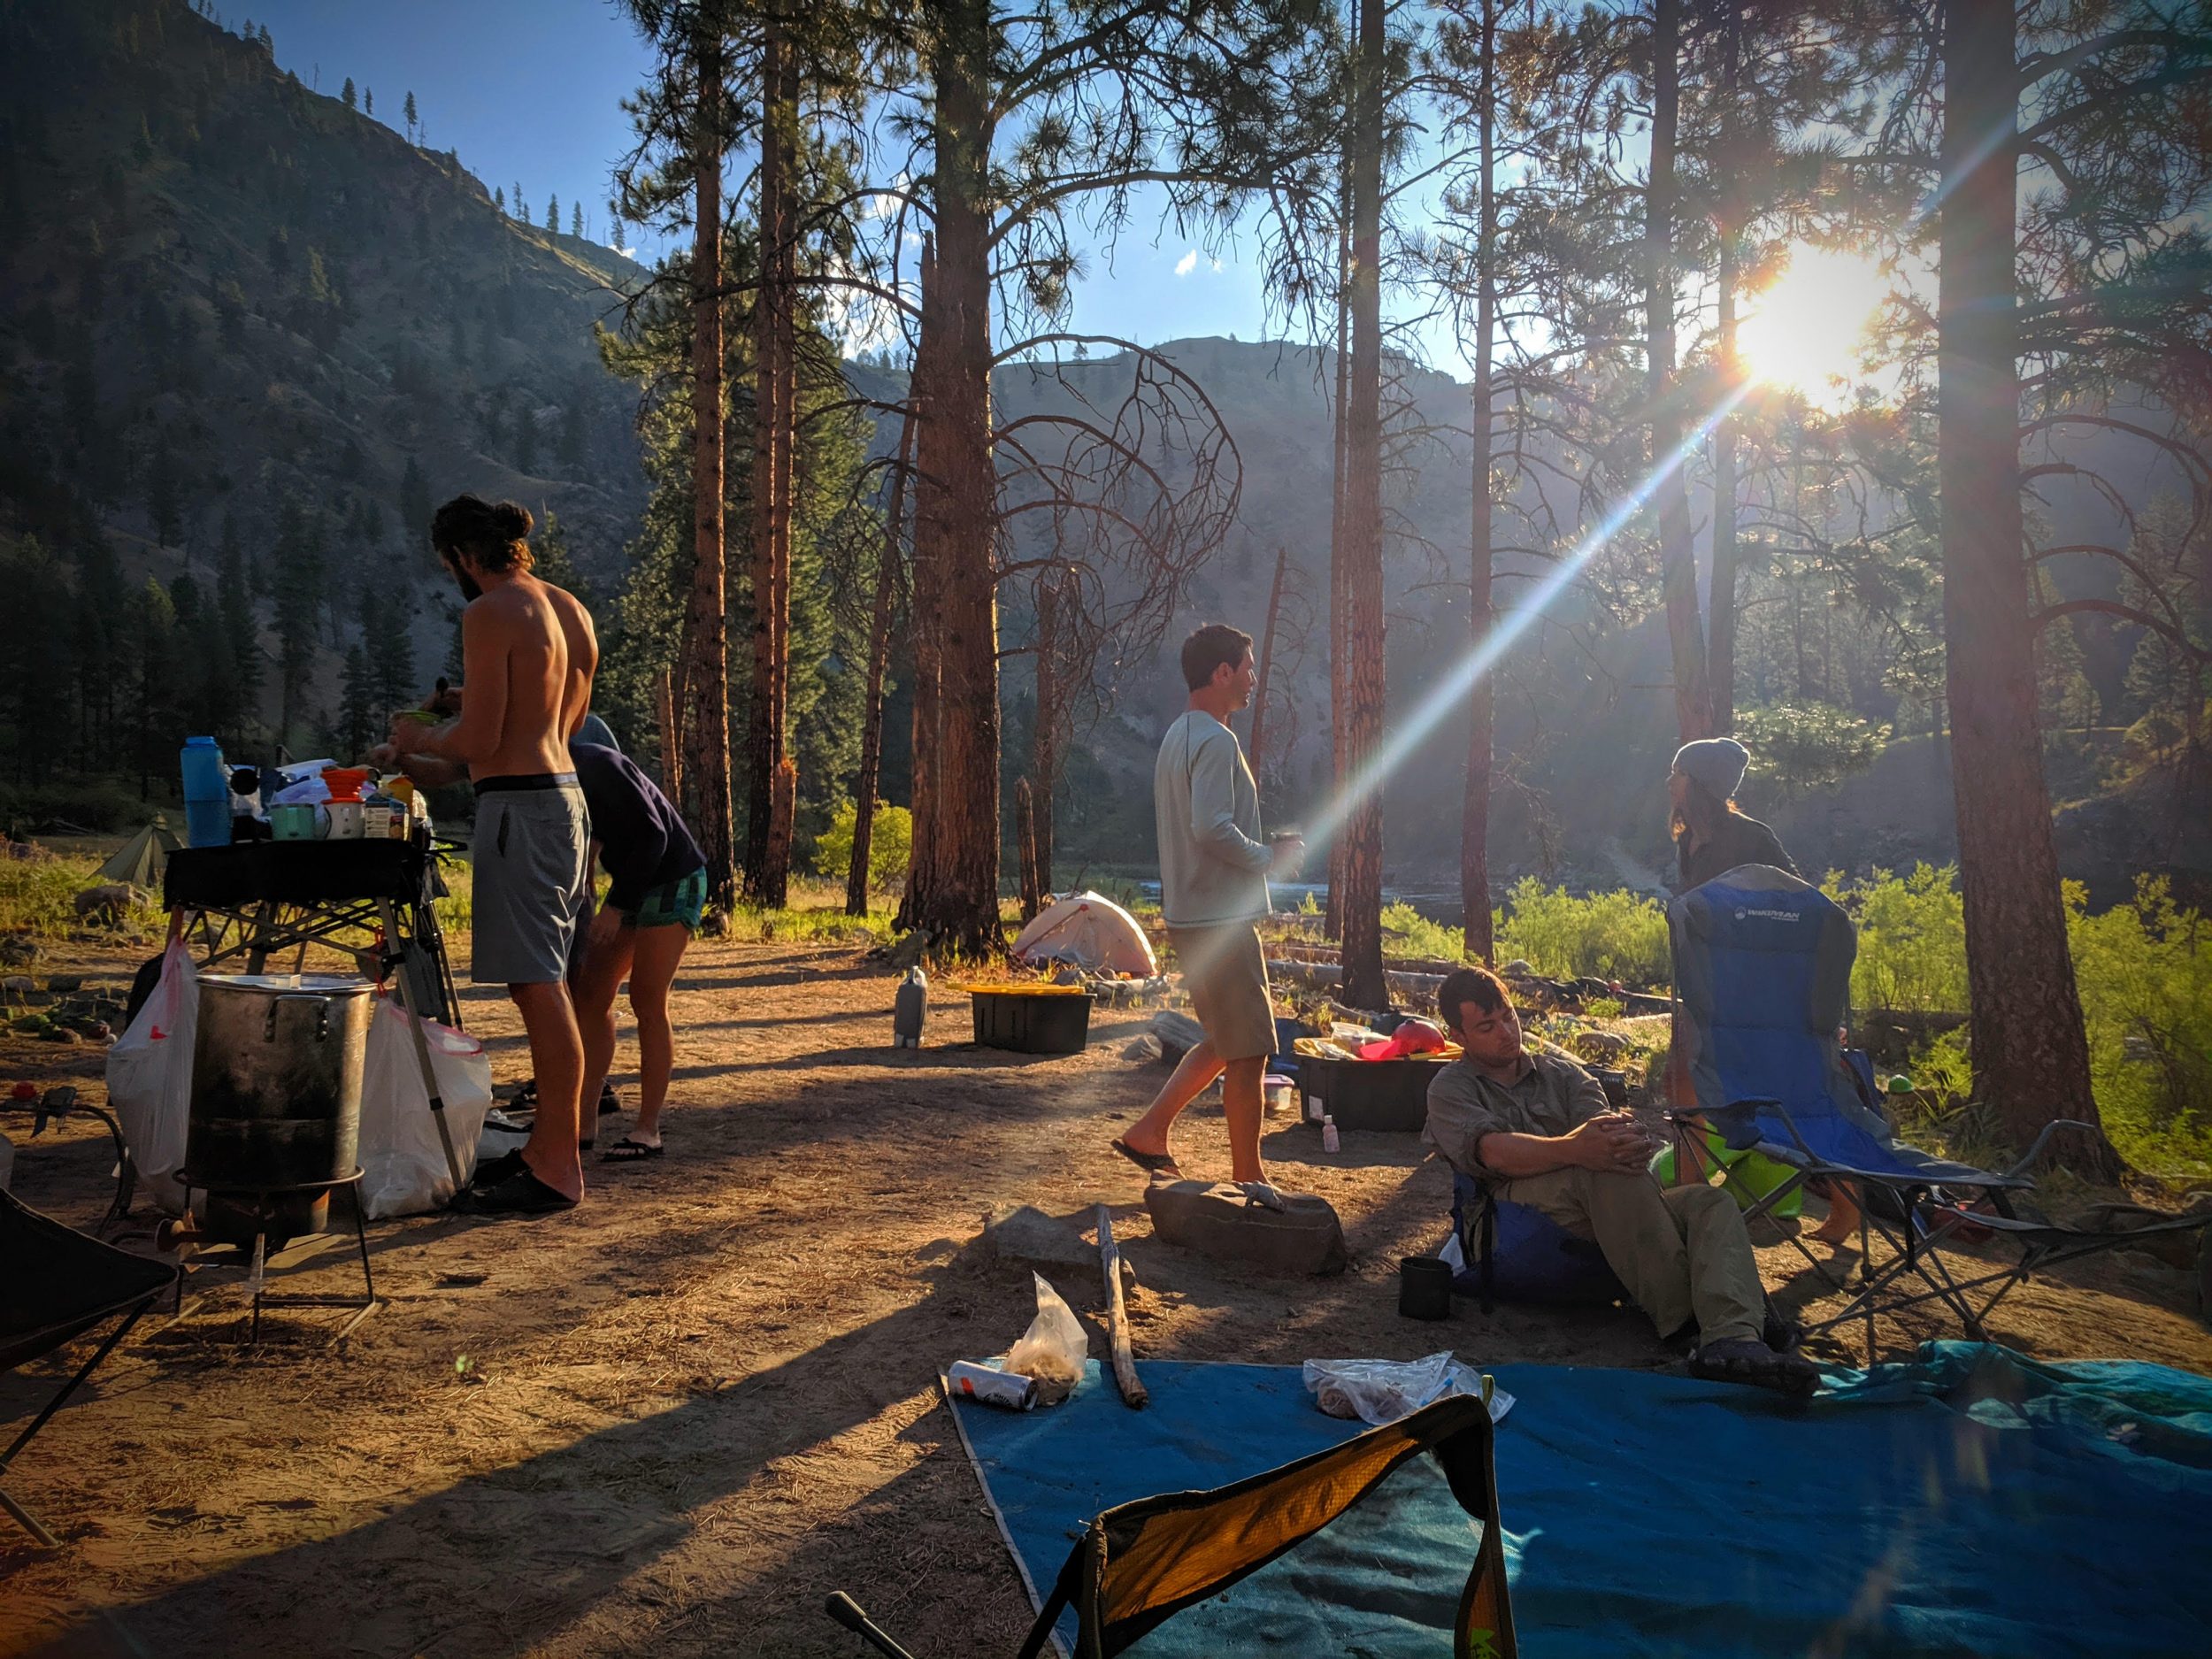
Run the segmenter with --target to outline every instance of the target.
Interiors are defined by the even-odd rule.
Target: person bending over
[[[1663,1188],[1646,1167],[1654,1143],[1628,1113],[1610,1110],[1600,1083],[1572,1060],[1525,1049],[1519,1023],[1502,980],[1484,968],[1463,968],[1448,974],[1439,990],[1439,1010],[1463,1056],[1441,1068],[1429,1087],[1425,1140],[1453,1166],[1503,1200],[1533,1208],[1575,1236],[1593,1241],[1663,1338],[1677,1339],[1694,1325],[1698,1340],[1689,1360],[1693,1375],[1803,1393],[1816,1384],[1816,1368],[1787,1348],[1793,1332],[1770,1311],[1740,1209],[1726,1193],[1707,1185]]]
[[[626,978],[637,1028],[641,1072],[640,1110],[635,1127],[601,1156],[603,1161],[633,1162],[662,1156],[659,1122],[672,1073],[673,1041],[668,999],[674,972],[702,917],[706,894],[705,858],[672,803],[633,763],[611,748],[576,741],[569,749],[589,811],[594,846],[611,882],[605,901],[590,921],[572,988],[585,1053],[581,1098],[596,1100],[617,1048],[616,995]]]
[[[1176,1117],[1217,1077],[1222,1077],[1233,1179],[1254,1202],[1280,1209],[1280,1197],[1266,1181],[1260,1152],[1263,1076],[1276,1041],[1266,966],[1256,924],[1271,910],[1266,876],[1294,869],[1303,846],[1293,836],[1272,847],[1262,841],[1256,786],[1227,718],[1251,700],[1255,677],[1250,635],[1216,623],[1195,630],[1181,647],[1181,664],[1188,692],[1187,710],[1166,731],[1156,764],[1155,797],[1164,921],[1205,1040],[1187,1052],[1141,1118],[1112,1148],[1151,1174],[1180,1179],[1168,1143]]]
[[[566,746],[588,705],[598,649],[589,614],[574,596],[532,574],[529,511],[511,501],[494,505],[465,494],[442,505],[433,518],[432,542],[467,601],[461,620],[465,695],[457,717],[434,726],[401,716],[393,722],[390,744],[402,756],[465,765],[478,797],[472,847],[472,979],[504,985],[525,1020],[538,1090],[538,1111],[526,1145],[479,1170],[472,1191],[457,1197],[457,1207],[493,1214],[537,1214],[573,1206],[582,1199],[579,1103],[584,1052],[565,977],[573,936],[589,897],[587,808]]]

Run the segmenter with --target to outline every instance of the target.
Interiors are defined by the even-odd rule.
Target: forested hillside
[[[336,97],[311,93],[257,41],[237,38],[179,3],[0,6],[0,209],[11,231],[0,250],[0,546],[15,659],[0,709],[0,782],[61,802],[80,775],[111,773],[166,786],[185,731],[213,731],[244,753],[350,746],[376,712],[414,696],[451,649],[451,593],[424,541],[430,506],[463,488],[520,499],[558,528],[583,567],[610,574],[644,502],[629,389],[602,366],[593,326],[643,274],[610,250],[509,219],[455,157],[426,150]]]

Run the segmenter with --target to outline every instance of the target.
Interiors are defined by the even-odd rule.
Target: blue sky
[[[223,23],[235,33],[244,19],[270,27],[279,64],[331,96],[348,77],[375,94],[375,117],[399,131],[404,96],[412,90],[428,147],[452,150],[489,188],[523,188],[531,219],[541,220],[549,195],[560,197],[562,229],[569,227],[571,204],[582,201],[594,237],[605,240],[610,170],[631,144],[630,121],[619,106],[649,73],[653,58],[610,0],[218,0]],[[1095,245],[1087,252],[1087,277],[1077,285],[1074,330],[1132,338],[1145,345],[1181,337],[1233,334],[1250,342],[1267,331],[1259,272],[1227,248],[1218,265],[1153,211],[1139,211],[1112,250]],[[640,250],[649,261],[657,245],[648,237]]]

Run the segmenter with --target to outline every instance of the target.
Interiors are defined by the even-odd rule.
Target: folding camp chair
[[[0,1480],[27,1444],[110,1353],[132,1325],[178,1278],[176,1267],[122,1251],[58,1223],[0,1191],[0,1257],[9,1267],[0,1277],[0,1372],[48,1355],[111,1318],[118,1321],[94,1352],[0,1455]],[[0,1486],[0,1507],[43,1546],[56,1548],[59,1540]]]
[[[1604,1305],[1632,1300],[1595,1242],[1574,1236],[1538,1210],[1499,1199],[1479,1182],[1454,1171],[1452,1223],[1466,1265],[1454,1278],[1454,1290],[1477,1295],[1486,1316],[1498,1299],[1566,1306]]]
[[[1020,1659],[1034,1659],[1044,1651],[1057,1620],[1071,1608],[1078,1618],[1075,1659],[1106,1659],[1125,1650],[1172,1616],[1220,1593],[1320,1531],[1414,1457],[1433,1452],[1459,1504],[1481,1525],[1481,1540],[1459,1601],[1453,1632],[1455,1659],[1509,1659],[1517,1653],[1496,1493],[1491,1417],[1486,1400],[1458,1394],[1317,1454],[1210,1491],[1167,1494],[1110,1508],[1094,1517],[1073,1548],[1020,1650]],[[903,1653],[844,1596],[833,1595],[827,1610],[888,1655]]]
[[[1866,1104],[1839,1047],[1856,942],[1847,916],[1816,889],[1778,869],[1755,865],[1736,868],[1678,898],[1670,908],[1677,984],[1697,1103],[1695,1111],[1669,1113],[1678,1130],[1678,1168],[1703,1171],[1702,1131],[1715,1129],[1733,1151],[1755,1150],[1788,1168],[1788,1176],[1745,1206],[1747,1222],[1761,1218],[1810,1178],[1846,1181],[1861,1187],[1860,1283],[1852,1290],[1792,1234],[1789,1240],[1847,1302],[1839,1313],[1806,1327],[1809,1335],[1862,1320],[1871,1359],[1877,1316],[1936,1301],[1952,1309],[1969,1337],[1983,1339],[1983,1319],[2005,1292],[2032,1271],[2124,1243],[2141,1233],[2090,1233],[2020,1219],[2012,1200],[2035,1185],[2030,1172],[2053,1133],[2087,1126],[2065,1119],[2046,1125],[2026,1155],[2006,1171],[1987,1171],[1898,1143],[1879,1115]],[[2014,1265],[1992,1275],[1978,1261],[1964,1282],[1955,1275],[1942,1251],[1985,1227],[2027,1247]],[[1978,1305],[1970,1293],[1993,1284],[1998,1293]],[[1986,1200],[1994,1215],[1968,1212],[1976,1199]],[[1872,1245],[1878,1237],[1889,1254],[1878,1263]]]

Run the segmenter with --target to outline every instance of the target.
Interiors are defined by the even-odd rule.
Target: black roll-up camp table
[[[243,972],[267,972],[272,957],[319,942],[357,956],[373,946],[361,933],[382,934],[408,1009],[457,1028],[461,1025],[460,1006],[434,902],[445,892],[438,875],[438,854],[426,834],[406,839],[235,842],[225,847],[180,849],[167,856],[163,891],[173,936],[185,939],[204,968],[243,957]]]

